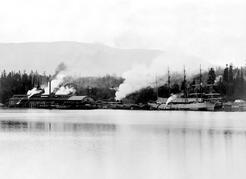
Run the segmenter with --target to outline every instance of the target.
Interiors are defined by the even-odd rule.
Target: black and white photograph
[[[246,179],[246,1],[239,0],[63,0],[0,0],[0,179],[7,179],[217,179]]]

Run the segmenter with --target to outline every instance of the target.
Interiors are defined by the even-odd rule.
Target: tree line
[[[80,77],[76,78],[69,76],[64,79],[64,84],[69,83],[73,84],[73,85],[76,90],[76,94],[79,95],[86,95],[91,97],[96,100],[100,100],[113,101],[115,100],[115,93],[119,86],[123,83],[124,79],[120,77],[113,75],[104,75],[106,76],[98,77]]]
[[[150,101],[155,101],[159,97],[168,98],[171,94],[184,93],[190,94],[195,93],[218,93],[222,95],[225,100],[246,99],[246,89],[245,74],[246,68],[235,68],[231,65],[226,65],[226,68],[212,68],[199,74],[194,75],[192,78],[175,80],[171,78],[170,82],[168,82],[158,87],[147,87],[134,92],[126,96],[126,97],[123,101],[134,103],[146,103]],[[96,100],[103,100],[114,101],[115,97],[115,93],[120,84],[124,83],[124,79],[121,77],[108,75],[101,77],[80,77],[76,78],[70,77],[65,77],[64,84],[71,83],[76,90],[76,95],[87,95],[94,98]],[[38,87],[48,82],[49,76],[44,73],[40,74],[32,71],[28,73],[26,71],[22,72],[16,72],[12,71],[7,73],[5,70],[1,73],[0,80],[0,103],[7,103],[9,98],[10,98],[15,94],[26,94],[28,90],[32,89],[34,87]]]
[[[14,95],[12,94],[26,94],[27,91],[31,89],[35,86],[38,86],[42,83],[47,83],[48,76],[44,74],[42,75],[37,72],[30,71],[32,72],[28,73],[26,71],[22,72],[19,71],[17,72],[12,71],[7,73],[5,70],[1,73],[0,80],[0,102],[3,103],[7,103],[9,99],[10,98]]]
[[[28,73],[27,71],[22,72],[18,71],[19,72],[12,71],[7,73],[5,70],[1,72],[0,81],[0,103],[7,104],[9,99],[15,94],[26,94],[28,90],[29,90],[35,87],[39,88],[43,86],[43,85],[47,85],[50,75],[46,75],[45,73],[41,74],[32,71]],[[70,83],[76,90],[76,95],[86,95],[91,97],[97,100],[114,100],[115,96],[116,89],[118,88],[121,83],[123,83],[124,79],[116,76],[107,75],[102,77],[82,77],[76,78],[69,76],[64,79],[63,83],[65,84]]]

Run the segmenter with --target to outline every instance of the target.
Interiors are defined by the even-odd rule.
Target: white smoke
[[[77,91],[72,87],[66,86],[61,86],[55,94],[58,95],[64,95],[73,94]]]
[[[62,86],[63,83],[66,76],[68,76],[67,67],[64,63],[60,63],[57,67],[53,76],[50,77],[51,83],[51,92],[53,92],[57,95],[63,95],[74,94],[76,91],[73,87],[69,86]],[[44,91],[36,88],[36,87],[31,90],[28,91],[27,94],[29,98],[34,95],[36,94],[40,94],[40,93],[44,92],[44,94],[48,95],[49,93],[49,87],[50,83],[47,84],[49,85],[43,85],[40,87],[44,89]]]
[[[74,87],[67,85],[68,86],[63,86],[63,84],[64,80],[67,75],[66,72],[60,72],[60,73],[56,75],[56,76],[51,82],[51,92],[55,93],[57,95],[63,95],[74,94],[76,93],[76,89]],[[49,94],[49,84],[43,89],[45,90],[45,94]]]
[[[43,93],[43,89],[37,89],[35,86],[34,88],[30,90],[29,89],[27,93],[28,97],[29,98],[36,94],[40,94]]]
[[[177,72],[183,74],[184,67],[185,65],[187,77],[188,76],[194,73],[199,73],[200,68],[200,64],[203,66],[201,67],[207,70],[207,69],[210,65],[209,63],[198,58],[175,52],[165,52],[157,58],[153,60],[151,64],[147,66],[146,64],[137,65],[130,70],[126,72],[122,75],[125,80],[124,83],[119,86],[119,90],[116,93],[116,100],[119,100],[123,98],[127,95],[140,89],[149,86],[154,86],[156,85],[155,81],[161,76],[165,76],[165,81],[167,81],[167,76],[168,68],[170,69],[171,73],[175,73]],[[162,84],[157,84],[160,85],[164,85]]]
[[[52,76],[52,80],[56,78],[61,72],[65,72],[67,69],[67,67],[63,62],[61,63],[56,67],[54,75]]]
[[[65,72],[60,72],[60,73],[56,75],[56,76],[51,82],[51,92],[58,91],[60,87],[61,84],[63,83],[64,79],[66,76]],[[49,93],[49,84],[50,86],[49,82],[47,87],[46,85],[44,89],[45,90],[45,94],[48,95]]]
[[[166,104],[166,106],[171,102],[175,100],[176,98],[177,100],[177,95],[172,95],[167,99]]]

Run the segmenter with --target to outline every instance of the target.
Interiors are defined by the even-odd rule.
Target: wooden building
[[[13,97],[9,99],[9,107],[29,108],[35,108],[64,109],[92,109],[96,108],[96,104],[94,100],[91,98],[87,96],[80,96],[60,95],[34,95],[30,98],[26,95],[14,95]]]

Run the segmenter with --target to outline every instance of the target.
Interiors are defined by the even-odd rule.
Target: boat
[[[175,98],[173,94],[171,97],[164,99],[162,99],[162,103],[159,103],[159,105],[157,107],[158,110],[182,110],[201,111],[213,111],[219,108],[220,104],[220,103],[216,101],[217,102],[210,101],[203,98],[196,98],[188,97],[184,97],[181,95],[174,95],[176,96]]]
[[[192,85],[196,88],[195,93],[191,93],[191,94],[188,93],[188,89],[186,83],[186,79],[185,68],[184,70],[184,88],[183,93],[177,94],[173,94],[168,98],[159,98],[157,95],[157,101],[153,103],[149,103],[150,109],[157,110],[181,110],[202,111],[213,111],[217,110],[222,109],[222,99],[219,93],[210,92],[206,94],[202,92],[201,87],[201,69],[200,72],[200,84],[198,84]],[[170,81],[169,70],[168,73],[168,84],[170,87]]]

